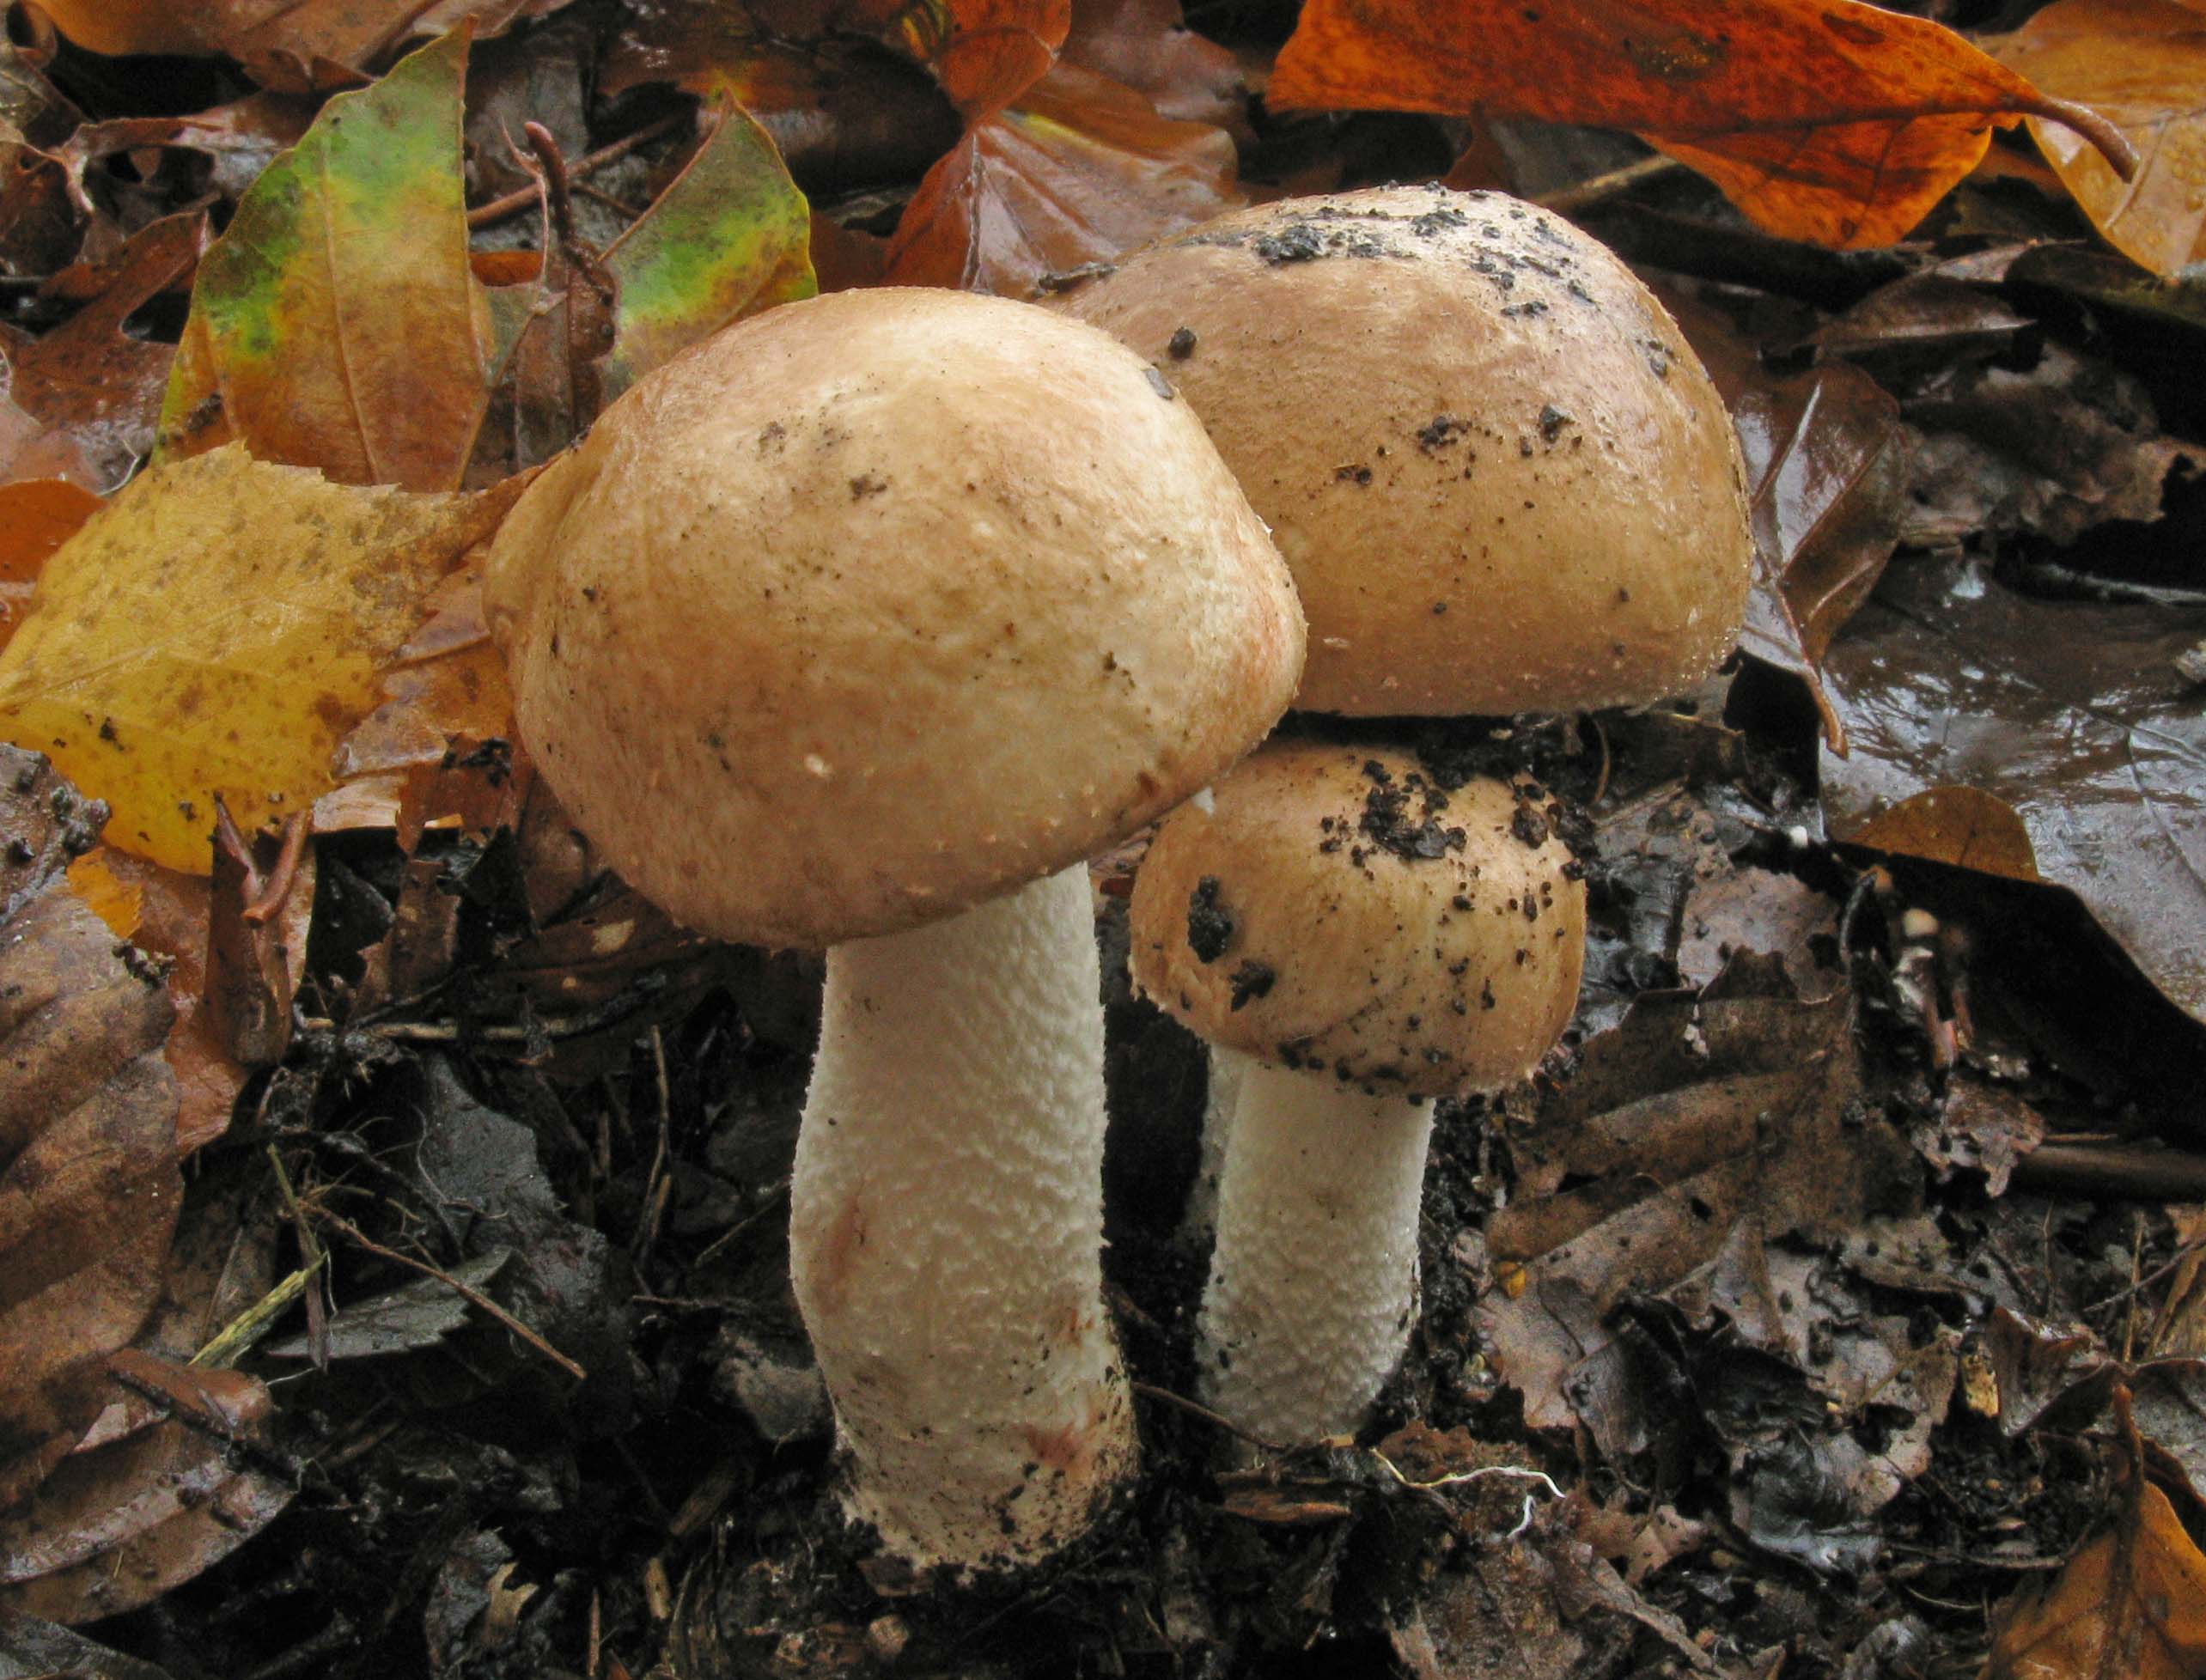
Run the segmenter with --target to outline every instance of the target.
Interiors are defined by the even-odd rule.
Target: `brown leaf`
[[[353,85],[362,73],[411,40],[438,34],[472,16],[478,36],[497,34],[518,20],[549,14],[570,0],[195,0],[189,5],[167,0],[46,0],[43,8],[64,35],[89,51],[105,54],[225,55],[235,58],[263,85],[302,93]]]
[[[178,116],[128,117],[80,125],[52,154],[66,169],[70,192],[82,215],[97,218],[101,211],[94,183],[110,159],[155,151],[185,154],[184,177],[233,205],[281,150],[302,138],[314,113],[312,101],[294,95],[262,92],[200,112]],[[168,167],[166,159],[145,173],[158,180]],[[70,283],[66,275],[56,276],[55,288],[65,289]],[[95,219],[88,246],[98,242],[100,224]]]
[[[0,484],[0,648],[3,646],[29,610],[39,575],[47,557],[70,539],[101,504],[98,496],[76,484],[52,478]]]
[[[844,9],[852,25],[870,28],[935,71],[945,94],[970,122],[998,111],[1040,79],[1049,69],[1070,27],[1073,0],[849,0]]]
[[[2026,880],[2039,880],[2028,830],[2011,806],[1993,795],[1965,785],[1933,788],[1898,801],[1868,820],[1850,836],[1856,843]]]
[[[189,277],[208,241],[206,217],[202,212],[158,221],[132,236],[108,264],[96,295],[60,327],[36,337],[0,324],[0,356],[12,369],[11,398],[43,425],[68,435],[96,475],[85,487],[104,494],[119,487],[150,449],[174,353],[174,347],[133,337],[122,331],[126,318],[152,298]]]
[[[1149,100],[1161,115],[1170,119],[1209,124],[1240,134],[1246,131],[1249,90],[1240,61],[1233,52],[1187,27],[1179,0],[1075,0],[1071,28],[1060,54],[1062,61],[1084,67],[1131,88]]]
[[[2043,879],[2074,891],[2154,984],[2193,1017],[2206,1018],[2206,955],[2196,932],[2206,916],[2206,724],[2174,660],[2206,632],[2199,614],[2156,607],[2044,602],[2024,598],[1964,567],[1919,561],[1888,576],[1879,596],[1831,649],[1825,678],[1854,749],[1848,759],[1825,752],[1820,773],[1826,821],[1834,837],[1852,838],[1899,801],[1929,789],[1964,784],[2013,808],[2026,832]]]
[[[98,815],[34,757],[0,748],[0,829],[18,842],[4,873],[8,906],[0,951],[0,1048],[9,1073],[0,1090],[0,1509],[23,1497],[72,1446],[96,1405],[99,1362],[137,1333],[157,1296],[179,1202],[174,1083],[157,1055],[172,1013],[158,980],[125,960],[113,934],[71,889],[62,872],[69,856],[90,841],[84,819]]]
[[[1137,93],[1086,70],[1061,64],[1009,109],[980,121],[926,176],[897,228],[886,277],[889,283],[948,286],[1022,296],[1045,275],[1109,258],[1246,202],[1234,183],[1237,163],[1231,139],[1217,128],[1163,119]]]
[[[1502,1285],[1479,1307],[1502,1376],[1524,1393],[1524,1418],[1533,1427],[1569,1427],[1580,1415],[1567,1392],[1570,1379],[1609,1342],[1603,1319],[1628,1293],[1661,1294],[1715,1257],[1743,1220],[1772,1239],[1792,1230],[1827,1238],[1851,1229],[1867,1206],[1865,1184],[1898,1144],[1880,1129],[1851,1129],[1844,1118],[1859,1082],[1847,992],[1811,1004],[1782,995],[1730,995],[1766,969],[1737,965],[1703,994],[1657,993],[1642,995],[1619,1026],[1589,1041],[1579,1072],[1511,1147],[1520,1168],[1513,1202],[1489,1222],[1486,1239]]]
[[[1757,570],[1740,642],[1747,652],[1801,679],[1817,704],[1825,739],[1843,752],[1843,732],[1824,691],[1819,670],[1832,636],[1868,598],[1898,542],[1909,453],[1896,402],[1872,378],[1844,362],[1826,362],[1794,375],[1773,375],[1727,315],[1673,284],[1660,292],[1705,364],[1731,412],[1746,468]]]
[[[2109,1525],[2077,1550],[2058,1576],[2038,1585],[2026,1585],[2002,1609],[1992,1652],[1982,1680],[2191,1680],[2206,1671],[2206,1559],[2186,1531],[2166,1494],[2133,1470],[2119,1512]]]
[[[131,1348],[109,1360],[111,1402],[97,1423],[23,1509],[0,1520],[0,1608],[70,1625],[132,1610],[206,1569],[258,1531],[290,1501],[292,1488],[252,1453],[265,1435],[271,1398],[259,1379],[235,1372],[186,1367]]]
[[[1991,125],[2032,113],[2066,121],[2086,121],[1940,25],[1847,0],[1573,0],[1569,5],[1426,5],[1420,0],[1312,0],[1278,60],[1266,97],[1272,106],[1489,113],[1630,129],[1709,177],[1759,226],[1784,236],[1844,247],[1890,244],[1904,236],[1984,155]]]
[[[2206,15],[2177,0],[2060,0],[2039,11],[2020,31],[1986,42],[1987,51],[2051,94],[2087,103],[2103,113],[2131,139],[2144,161],[2135,179],[2124,181],[2070,131],[2032,118],[2031,131],[2063,182],[2110,242],[2143,267],[2166,277],[2206,257]]]

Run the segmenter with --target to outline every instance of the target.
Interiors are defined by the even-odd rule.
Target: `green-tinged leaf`
[[[469,34],[463,28],[414,53],[369,88],[332,99],[298,146],[277,159],[244,196],[229,229],[204,258],[161,421],[161,452],[171,460],[235,439],[263,460],[318,468],[335,481],[436,490],[457,485],[487,402],[484,307],[469,265],[460,157],[461,102]]]
[[[813,295],[817,289],[809,254],[809,209],[766,131],[740,107],[723,100],[715,130],[673,185],[607,254],[605,264],[619,283],[615,347],[607,360],[606,393],[607,399],[689,344],[744,315]]]

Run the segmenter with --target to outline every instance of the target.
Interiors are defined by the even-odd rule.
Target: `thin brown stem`
[[[577,179],[594,173],[642,146],[668,133],[692,119],[688,112],[674,112],[565,166],[569,179]],[[540,190],[533,182],[467,211],[468,228],[477,229],[501,222],[538,204]]]

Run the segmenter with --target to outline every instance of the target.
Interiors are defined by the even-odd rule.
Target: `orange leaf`
[[[1423,0],[1312,0],[1279,59],[1266,96],[1274,107],[1356,107],[1505,114],[1630,129],[1712,179],[1757,224],[1781,235],[1844,247],[1887,244],[1903,237],[1985,151],[1990,126],[2032,113],[2094,128],[2094,142],[2124,155],[2127,146],[2087,113],[2051,99],[1941,26],[1847,0],[1547,0],[1543,3],[1428,5]]]
[[[3,647],[28,610],[45,559],[63,545],[101,504],[99,497],[73,484],[51,478],[0,485],[0,647]]]
[[[1013,108],[977,123],[962,143],[929,171],[899,224],[886,277],[888,283],[948,286],[1021,296],[1044,275],[1109,258],[1246,202],[1234,185],[1236,161],[1231,138],[1213,126],[1163,119],[1140,94],[1106,78],[1061,63]]]
[[[1071,26],[1071,0],[910,0],[910,3],[884,6],[876,0],[861,0],[850,8],[851,22],[873,28],[911,56],[933,68],[947,95],[970,120],[988,115],[1009,104],[1047,73]]]
[[[2189,1680],[2206,1671],[2206,1558],[2191,1539],[2166,1495],[2148,1482],[2140,1482],[2115,1523],[2078,1551],[2057,1580],[2043,1588],[2026,1588],[2011,1601],[1984,1673],[1984,1680],[2024,1680],[2024,1677],[2121,1677],[2121,1680]]]
[[[2110,242],[2140,265],[2166,277],[2206,256],[2206,14],[2172,0],[2061,0],[2033,16],[2021,31],[1986,44],[2001,61],[2054,94],[2091,102],[2135,142],[2145,161],[2134,180],[2125,182],[2072,133],[2033,117],[2031,131],[2063,184]]]

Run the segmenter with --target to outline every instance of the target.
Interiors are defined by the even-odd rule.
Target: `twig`
[[[491,1316],[579,1381],[588,1379],[587,1369],[556,1348],[539,1334],[474,1287],[430,1263],[375,1242],[342,1215],[325,1208],[319,1214],[366,1251],[401,1264],[440,1281]]]
[[[1222,1429],[1270,1454],[1277,1455],[1288,1450],[1285,1446],[1252,1433],[1204,1405],[1161,1387],[1133,1379],[1129,1384],[1134,1392],[1177,1407]]]
[[[1575,215],[1646,181],[1684,167],[1677,160],[1664,155],[1657,154],[1534,198],[1532,202],[1565,216]]]
[[[2028,1187],[2056,1189],[2082,1195],[2154,1201],[2180,1202],[2206,1199],[2206,1155],[2175,1151],[2101,1146],[2092,1147],[2046,1144],[2016,1161],[2013,1181]]]
[[[190,1366],[204,1368],[228,1368],[250,1349],[287,1309],[304,1294],[316,1274],[326,1263],[326,1254],[317,1254],[306,1267],[296,1270],[243,1312],[227,1324],[189,1360]]]
[[[567,165],[569,177],[578,178],[593,173],[692,119],[692,113],[682,111],[673,113]],[[467,211],[467,224],[472,230],[494,224],[534,205],[539,199],[540,188],[533,182]]]

